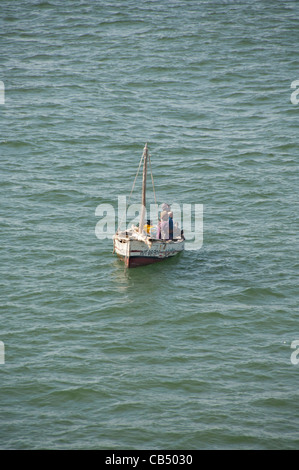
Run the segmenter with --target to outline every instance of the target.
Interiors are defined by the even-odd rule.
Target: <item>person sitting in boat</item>
[[[147,220],[147,222],[144,226],[144,231],[148,234],[150,234],[150,232],[153,226],[152,227],[152,222],[149,220]]]

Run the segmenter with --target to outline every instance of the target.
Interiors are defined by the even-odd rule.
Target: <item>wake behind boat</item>
[[[146,190],[147,168],[150,161],[147,144],[145,144],[141,162],[143,161],[143,174],[142,197],[139,226],[133,225],[128,229],[121,231],[119,228],[113,238],[113,251],[125,262],[125,266],[129,268],[151,264],[164,260],[177,254],[184,250],[185,240],[183,233],[172,221],[171,212],[167,210],[162,210],[161,218],[156,227],[151,227],[145,223],[146,203]]]

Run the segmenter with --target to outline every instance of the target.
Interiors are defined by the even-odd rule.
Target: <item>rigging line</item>
[[[141,165],[144,155],[142,154],[139,164],[139,166],[135,177],[131,191],[128,202],[127,202],[125,210],[120,222],[118,226],[117,232],[118,231],[121,225],[125,214],[126,214],[128,206],[130,202],[131,198],[135,185],[140,169]]]

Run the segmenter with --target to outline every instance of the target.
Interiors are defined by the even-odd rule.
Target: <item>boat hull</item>
[[[184,239],[172,240],[153,240],[145,242],[144,241],[127,239],[118,239],[117,236],[114,240],[114,250],[120,259],[124,261],[126,267],[130,268],[147,265],[159,262],[176,255],[184,250]]]
[[[139,256],[121,257],[123,256],[118,255],[120,260],[122,260],[125,264],[127,268],[131,268],[148,265],[163,261],[166,258],[162,258],[148,257]]]

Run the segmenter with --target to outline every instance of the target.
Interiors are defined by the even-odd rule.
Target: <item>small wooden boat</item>
[[[118,229],[113,238],[113,253],[115,253],[125,262],[125,266],[129,268],[150,264],[162,261],[179,253],[184,250],[185,240],[182,230],[174,231],[170,239],[167,237],[163,238],[163,231],[161,236],[156,238],[152,233],[148,233],[145,222],[146,202],[146,184],[148,161],[150,161],[147,144],[145,144],[142,157],[143,163],[143,173],[142,196],[139,226],[132,225],[130,229],[122,230]]]

